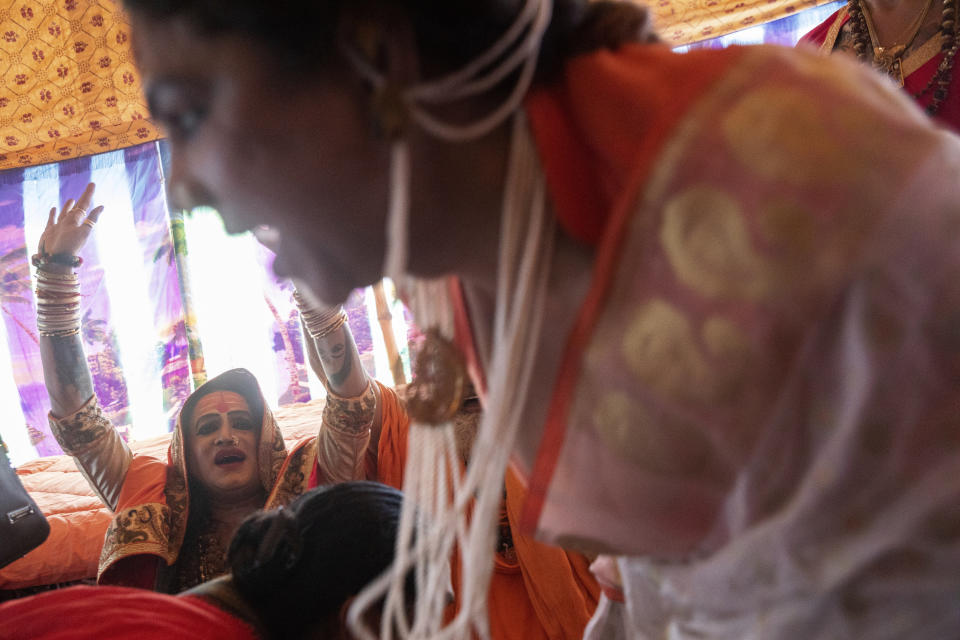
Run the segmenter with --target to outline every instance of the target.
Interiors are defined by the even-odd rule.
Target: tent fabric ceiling
[[[118,149],[157,139],[163,135],[149,118],[132,55],[129,24],[118,4],[110,0],[8,0],[7,8],[0,8],[0,77],[4,86],[0,95],[0,170],[36,165]],[[668,43],[675,46],[718,37],[737,30],[771,21],[823,3],[828,0],[654,0],[651,4],[658,29]]]
[[[122,148],[159,138],[162,134],[149,119],[130,45],[130,28],[118,5],[108,0],[8,0],[0,11],[0,77],[3,87],[0,97],[0,169],[30,166]]]
[[[770,22],[827,3],[833,0],[651,0],[646,3],[654,13],[656,27],[662,38],[673,47],[723,36],[736,31]]]

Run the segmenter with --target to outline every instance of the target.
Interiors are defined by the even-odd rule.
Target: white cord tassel
[[[515,377],[493,376],[487,406],[466,477],[462,478],[452,425],[410,425],[404,483],[405,498],[394,564],[358,595],[348,613],[348,627],[361,640],[374,640],[378,637],[362,623],[363,614],[384,597],[380,639],[489,638],[487,595],[492,572],[495,535],[506,467],[516,436],[540,332],[553,238],[553,220],[545,214],[545,189],[536,151],[520,107],[533,79],[540,45],[552,14],[552,0],[527,0],[515,23],[489,49],[459,71],[401,92],[412,121],[435,137],[455,143],[483,137],[516,113],[504,195],[492,371],[514,371]],[[410,156],[404,139],[392,148],[390,204],[384,272],[406,290],[418,325],[438,329],[446,339],[453,338],[453,315],[446,280],[418,281],[405,276],[409,255]],[[440,122],[420,106],[453,102],[488,90],[519,68],[518,81],[507,100],[482,119],[464,126]],[[460,612],[446,628],[442,627],[449,586],[449,560],[456,549],[461,555]],[[358,72],[377,89],[385,88],[385,77],[349,46],[344,51]],[[413,567],[418,595],[411,608],[404,595],[405,577]],[[485,74],[480,73],[500,57],[507,56]],[[465,515],[473,503],[470,527]]]
[[[473,451],[464,488],[464,499],[476,496],[468,538],[460,546],[463,563],[463,578],[460,595],[462,609],[469,609],[469,625],[484,638],[489,638],[487,624],[487,595],[493,567],[496,528],[506,469],[521,420],[542,324],[554,235],[553,218],[546,215],[544,183],[533,144],[523,118],[518,115],[515,127],[511,167],[505,198],[494,341],[495,346],[490,369],[501,375],[492,375],[487,406]],[[467,639],[469,633],[448,636]]]
[[[390,570],[359,594],[347,617],[353,633],[366,640],[378,637],[360,623],[363,612],[386,595],[380,638],[489,638],[487,595],[492,572],[496,530],[506,468],[520,422],[542,324],[554,232],[553,219],[545,213],[545,187],[536,151],[522,114],[516,115],[507,184],[505,188],[495,323],[495,343],[491,371],[513,371],[513,376],[493,375],[486,409],[465,479],[461,475],[452,424],[439,426],[411,424],[404,484],[405,501],[395,561]],[[443,335],[452,335],[453,321],[446,280],[415,281],[410,299],[416,317],[439,327]],[[442,626],[448,586],[448,562],[456,548],[461,555],[460,612],[446,628]],[[415,571],[418,599],[411,608],[403,596],[404,577],[412,567]],[[472,502],[473,508],[469,527],[465,516]],[[413,620],[407,619],[410,608],[414,611]]]
[[[514,23],[496,42],[483,53],[459,70],[441,78],[409,87],[400,93],[412,120],[425,131],[440,139],[452,142],[475,140],[485,135],[507,120],[521,105],[533,79],[541,42],[552,16],[552,0],[527,0]],[[442,122],[421,106],[451,103],[487,91],[520,67],[520,76],[510,96],[488,115],[470,124],[458,125]],[[344,46],[343,52],[356,71],[376,89],[383,89],[387,83],[385,76],[351,46]],[[508,51],[507,57],[485,73],[480,73]]]
[[[401,139],[394,142],[391,152],[390,183],[390,197],[386,236],[387,244],[384,262],[384,274],[396,282],[404,277],[408,263],[409,229],[409,215],[410,199],[409,195],[410,177],[410,167],[409,150],[405,140]]]

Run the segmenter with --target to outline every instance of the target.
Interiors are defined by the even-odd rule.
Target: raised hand
[[[56,206],[50,210],[48,220],[39,242],[38,253],[41,258],[52,256],[76,256],[85,244],[104,207],[99,206],[88,212],[95,189],[95,183],[89,183],[77,201],[70,199],[65,202],[58,216]]]

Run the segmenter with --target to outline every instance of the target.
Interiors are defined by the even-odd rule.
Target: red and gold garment
[[[942,50],[943,36],[938,33],[904,57],[902,63],[904,79],[903,90],[915,99],[918,105],[925,108],[933,101],[935,86],[928,87],[944,57]],[[841,32],[850,19],[848,9],[844,6],[800,39],[800,45],[811,45],[817,47],[822,54],[827,55],[834,53],[840,40]],[[951,80],[949,91],[947,96],[933,117],[956,132],[960,132],[960,83],[955,75]]]
[[[960,403],[960,244],[960,141],[934,125],[894,84],[853,61],[771,46],[676,54],[661,46],[627,46],[572,59],[557,83],[531,94],[527,107],[557,218],[567,234],[595,248],[592,283],[565,344],[520,526],[543,541],[617,555],[626,595],[620,620],[590,627],[614,638],[784,638],[882,637],[893,617],[916,637],[941,638],[960,623],[955,594],[960,590],[960,424],[956,408]]]

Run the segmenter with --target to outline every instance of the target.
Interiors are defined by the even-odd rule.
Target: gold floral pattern
[[[287,457],[287,452],[282,433],[269,409],[265,408],[263,429],[261,433],[261,445],[258,453],[261,473],[261,483],[268,492],[273,487]],[[264,434],[272,434],[272,436],[264,437]]]
[[[664,218],[660,234],[662,245],[678,278],[686,285],[705,295],[719,297],[731,296],[755,298],[765,295],[770,287],[767,265],[754,248],[741,209],[734,198],[720,189],[701,185],[687,189],[669,200],[664,207]]]
[[[693,394],[699,394],[708,377],[708,366],[693,339],[693,331],[687,317],[675,307],[662,300],[654,299],[639,306],[624,335],[621,350],[623,358],[637,378],[667,396],[688,398]]]
[[[713,385],[711,390],[714,398],[723,399],[739,391],[747,375],[751,357],[751,348],[747,335],[729,319],[721,316],[711,316],[703,323],[702,338],[708,352],[714,358],[717,375],[711,377]]]
[[[162,557],[169,563],[173,562],[175,555],[171,553],[168,542],[170,537],[170,507],[157,503],[149,503],[122,510],[115,515],[107,531],[100,559],[98,574],[101,574],[116,561],[133,554],[152,554]]]
[[[802,10],[824,4],[822,0],[802,0],[798,2],[782,0],[659,0],[655,2],[642,2],[654,12],[657,31],[672,47],[718,37],[746,28],[759,25],[791,15]],[[632,0],[638,3],[642,0]]]
[[[800,185],[838,184],[851,179],[860,169],[855,156],[846,151],[826,127],[823,110],[829,106],[811,101],[801,92],[785,87],[766,87],[749,92],[736,103],[722,119],[721,128],[726,142],[734,157],[760,178]]]
[[[104,415],[95,395],[94,395],[82,408],[72,415],[63,419],[57,419],[51,413],[48,417],[51,431],[65,453],[69,455],[78,455],[110,432],[113,428],[108,418]]]
[[[340,431],[350,433],[360,433],[370,428],[374,419],[377,404],[377,400],[373,385],[368,383],[367,387],[361,395],[351,398],[341,398],[332,393],[328,394],[323,413],[324,424],[331,426]]]
[[[711,443],[699,430],[682,420],[662,415],[654,417],[637,401],[623,392],[612,392],[604,395],[596,405],[593,423],[597,433],[607,446],[619,456],[641,466],[651,472],[668,475],[702,471],[710,455]]]
[[[317,458],[317,438],[312,438],[298,446],[287,458],[287,462],[282,468],[275,488],[268,498],[265,508],[273,508],[287,505],[307,490],[311,473]]]
[[[161,138],[158,128],[151,122],[133,57],[129,24],[118,3],[108,0],[64,0],[60,2],[18,0],[5,3],[0,12],[0,68],[4,89],[0,96],[0,170],[46,163],[118,149]]]
[[[173,435],[169,453],[170,464],[168,464],[167,475],[164,491],[166,504],[170,510],[170,536],[168,542],[173,558],[177,558],[186,533],[187,520],[189,511],[189,494],[187,484],[186,460],[183,451],[183,445],[182,432],[179,424]]]

